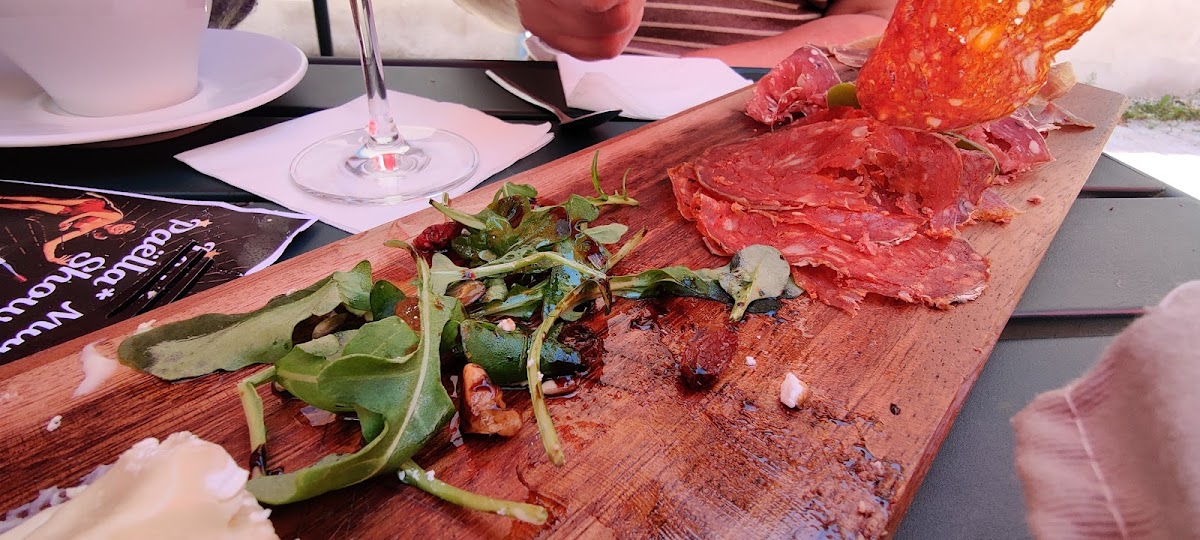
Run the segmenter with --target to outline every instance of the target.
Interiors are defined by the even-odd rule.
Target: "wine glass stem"
[[[352,14],[358,35],[370,117],[367,131],[371,139],[367,146],[377,151],[386,149],[393,152],[404,152],[407,145],[400,135],[392,116],[387,99],[387,91],[384,80],[382,59],[378,54],[378,40],[371,0],[350,0]]]

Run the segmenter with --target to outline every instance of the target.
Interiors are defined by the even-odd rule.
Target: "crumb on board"
[[[1027,202],[1032,205],[1040,205],[1044,200],[1043,196],[1038,195],[1034,195],[1027,198]]]
[[[755,357],[748,355],[745,358],[745,365],[749,367],[755,367],[757,364]]]
[[[796,408],[804,404],[808,399],[811,393],[809,387],[801,381],[793,373],[788,372],[781,384],[780,391],[780,399],[781,403],[790,408]]]
[[[61,415],[56,415],[51,418],[47,424],[45,429],[49,432],[54,432],[61,426],[63,418]]]

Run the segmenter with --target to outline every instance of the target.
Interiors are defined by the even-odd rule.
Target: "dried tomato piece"
[[[429,226],[420,233],[413,241],[413,246],[419,251],[425,253],[437,252],[449,248],[452,240],[461,234],[464,227],[462,224],[455,222],[447,222]]]

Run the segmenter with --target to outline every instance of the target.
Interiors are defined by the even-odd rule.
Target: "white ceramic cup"
[[[62,110],[81,116],[117,116],[151,111],[184,102],[197,94],[200,40],[209,20],[210,0],[0,0],[0,50],[40,85]]]

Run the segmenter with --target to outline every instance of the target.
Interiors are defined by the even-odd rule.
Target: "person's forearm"
[[[585,60],[610,58],[621,53],[634,35],[642,17],[645,0],[517,0],[517,6],[521,21],[524,27],[551,47]]]
[[[882,34],[888,22],[886,18],[871,14],[847,14],[826,16],[772,37],[732,45],[699,50],[684,56],[712,57],[720,59],[730,66],[747,67],[772,67],[800,47],[809,44],[823,46],[843,44],[868,36]]]

